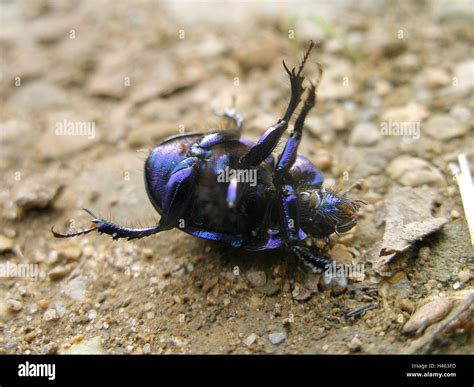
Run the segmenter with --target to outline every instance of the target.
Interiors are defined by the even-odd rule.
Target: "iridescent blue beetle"
[[[152,150],[146,161],[144,170],[145,184],[150,201],[161,216],[158,226],[143,228],[127,228],[98,217],[90,211],[86,210],[92,217],[93,226],[83,231],[68,234],[52,233],[57,237],[71,237],[96,231],[110,235],[115,239],[137,239],[175,228],[200,238],[222,242],[235,248],[244,248],[250,251],[274,249],[285,246],[291,249],[300,260],[314,272],[321,272],[331,261],[312,252],[303,241],[309,236],[326,239],[333,233],[345,232],[353,228],[357,223],[360,200],[353,200],[323,188],[323,175],[306,157],[296,154],[302,137],[304,121],[308,113],[315,104],[317,85],[322,74],[320,65],[318,82],[310,82],[308,88],[304,88],[302,71],[313,47],[312,41],[298,69],[289,70],[283,60],[283,65],[290,78],[291,96],[285,114],[263,134],[256,144],[239,136],[244,119],[233,109],[228,109],[222,114],[234,124],[234,131],[209,134],[191,133],[178,135],[167,139]],[[272,153],[284,133],[295,110],[301,102],[302,106],[294,123],[294,128],[276,162]]]

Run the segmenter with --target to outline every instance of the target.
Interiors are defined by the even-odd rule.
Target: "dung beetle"
[[[302,71],[314,45],[312,41],[297,70],[288,68],[283,60],[283,66],[290,79],[291,94],[288,106],[283,116],[254,143],[240,136],[243,123],[242,116],[233,108],[226,109],[222,115],[233,124],[233,131],[223,131],[210,134],[196,133],[179,134],[165,140],[151,151],[145,162],[144,177],[148,197],[161,218],[157,225],[145,228],[130,228],[115,224],[97,216],[85,209],[93,219],[91,228],[73,233],[63,234],[52,231],[55,237],[64,238],[86,234],[95,231],[110,235],[114,239],[137,239],[175,228],[199,238],[221,242],[235,248],[243,248],[249,251],[259,251],[287,247],[308,267],[314,272],[322,272],[332,261],[311,251],[304,241],[310,236],[327,240],[330,235],[347,231],[356,226],[361,200],[354,200],[323,187],[323,177],[320,171],[305,157],[296,153],[302,137],[305,118],[316,102],[316,90],[323,71],[320,64],[318,81],[310,81],[308,87],[303,87],[304,78]],[[302,104],[294,122],[294,128],[276,162],[272,153],[286,130],[295,110],[300,103]]]

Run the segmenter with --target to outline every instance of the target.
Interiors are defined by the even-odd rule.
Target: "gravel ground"
[[[0,41],[1,56],[0,155],[0,353],[457,353],[473,353],[473,251],[453,168],[461,151],[474,162],[472,113],[474,80],[473,9],[471,1],[401,2],[346,1],[301,3],[265,2],[258,6],[245,2],[222,3],[115,1],[0,1]],[[306,73],[310,76],[317,75],[316,60],[325,68],[316,106],[309,116],[300,150],[324,172],[327,184],[343,189],[362,180],[361,190],[352,194],[368,202],[356,229],[333,240],[325,253],[341,264],[364,264],[363,274],[327,284],[317,275],[307,273],[285,250],[249,254],[197,239],[175,230],[134,242],[114,241],[92,233],[72,240],[56,240],[49,230],[88,227],[89,217],[81,210],[84,206],[124,224],[152,224],[155,215],[143,185],[143,163],[150,147],[178,131],[213,130],[223,125],[211,112],[225,109],[235,95],[238,109],[246,117],[244,135],[255,141],[283,112],[289,95],[288,82],[280,62],[296,63],[311,38],[318,44]]]

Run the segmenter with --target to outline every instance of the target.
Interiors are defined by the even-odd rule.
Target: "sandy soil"
[[[34,0],[29,2],[0,1],[0,41],[1,56],[0,155],[0,268],[27,268],[26,276],[6,275],[0,278],[0,353],[462,353],[474,353],[472,333],[473,250],[453,169],[460,151],[474,161],[472,113],[474,80],[473,11],[469,1],[412,3],[338,1],[334,2],[241,4],[178,2],[174,3],[94,1],[83,2]],[[152,224],[157,216],[147,198],[143,183],[143,163],[149,149],[165,137],[183,131],[211,131],[223,125],[211,112],[228,107],[235,94],[238,109],[245,117],[244,135],[255,141],[283,112],[290,93],[281,60],[295,64],[311,38],[319,44],[312,60],[320,62],[326,71],[318,93],[318,104],[308,119],[300,151],[323,170],[327,184],[343,189],[362,180],[362,190],[352,194],[367,202],[357,228],[333,242],[325,252],[339,263],[364,265],[364,274],[343,283],[325,284],[319,276],[308,274],[287,251],[247,253],[197,239],[175,230],[135,242],[113,241],[108,237],[93,234],[67,241],[55,239],[49,230],[88,227],[90,217],[80,209],[85,207],[124,224]],[[379,255],[389,229],[402,241],[411,218],[426,228],[389,259]],[[309,77],[318,74],[314,62],[306,70]],[[409,131],[403,136],[393,132],[402,125]],[[63,131],[72,125],[73,134]]]

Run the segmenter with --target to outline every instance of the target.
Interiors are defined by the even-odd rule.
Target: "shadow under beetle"
[[[291,249],[300,260],[314,272],[322,272],[327,265],[333,263],[330,259],[318,256],[307,247],[304,241],[309,236],[326,239],[333,233],[345,232],[353,228],[357,223],[360,200],[354,200],[324,188],[322,174],[307,158],[297,153],[302,137],[305,117],[315,104],[317,86],[323,72],[319,65],[319,78],[304,89],[302,71],[314,45],[312,41],[298,69],[289,70],[283,60],[283,66],[290,79],[291,93],[289,103],[284,115],[262,135],[256,144],[239,136],[244,119],[232,108],[226,109],[223,116],[233,123],[234,131],[206,134],[198,133],[180,134],[167,139],[152,150],[146,161],[144,171],[145,185],[149,199],[161,217],[158,225],[145,228],[127,228],[98,217],[86,209],[93,219],[91,228],[75,233],[63,234],[52,231],[55,237],[71,237],[96,231],[110,235],[115,239],[137,239],[175,228],[199,238],[222,242],[233,247],[256,251],[279,248],[285,246]],[[272,153],[284,133],[295,110],[301,102],[302,106],[294,123],[294,128],[276,162]],[[242,176],[257,176],[254,184]]]

